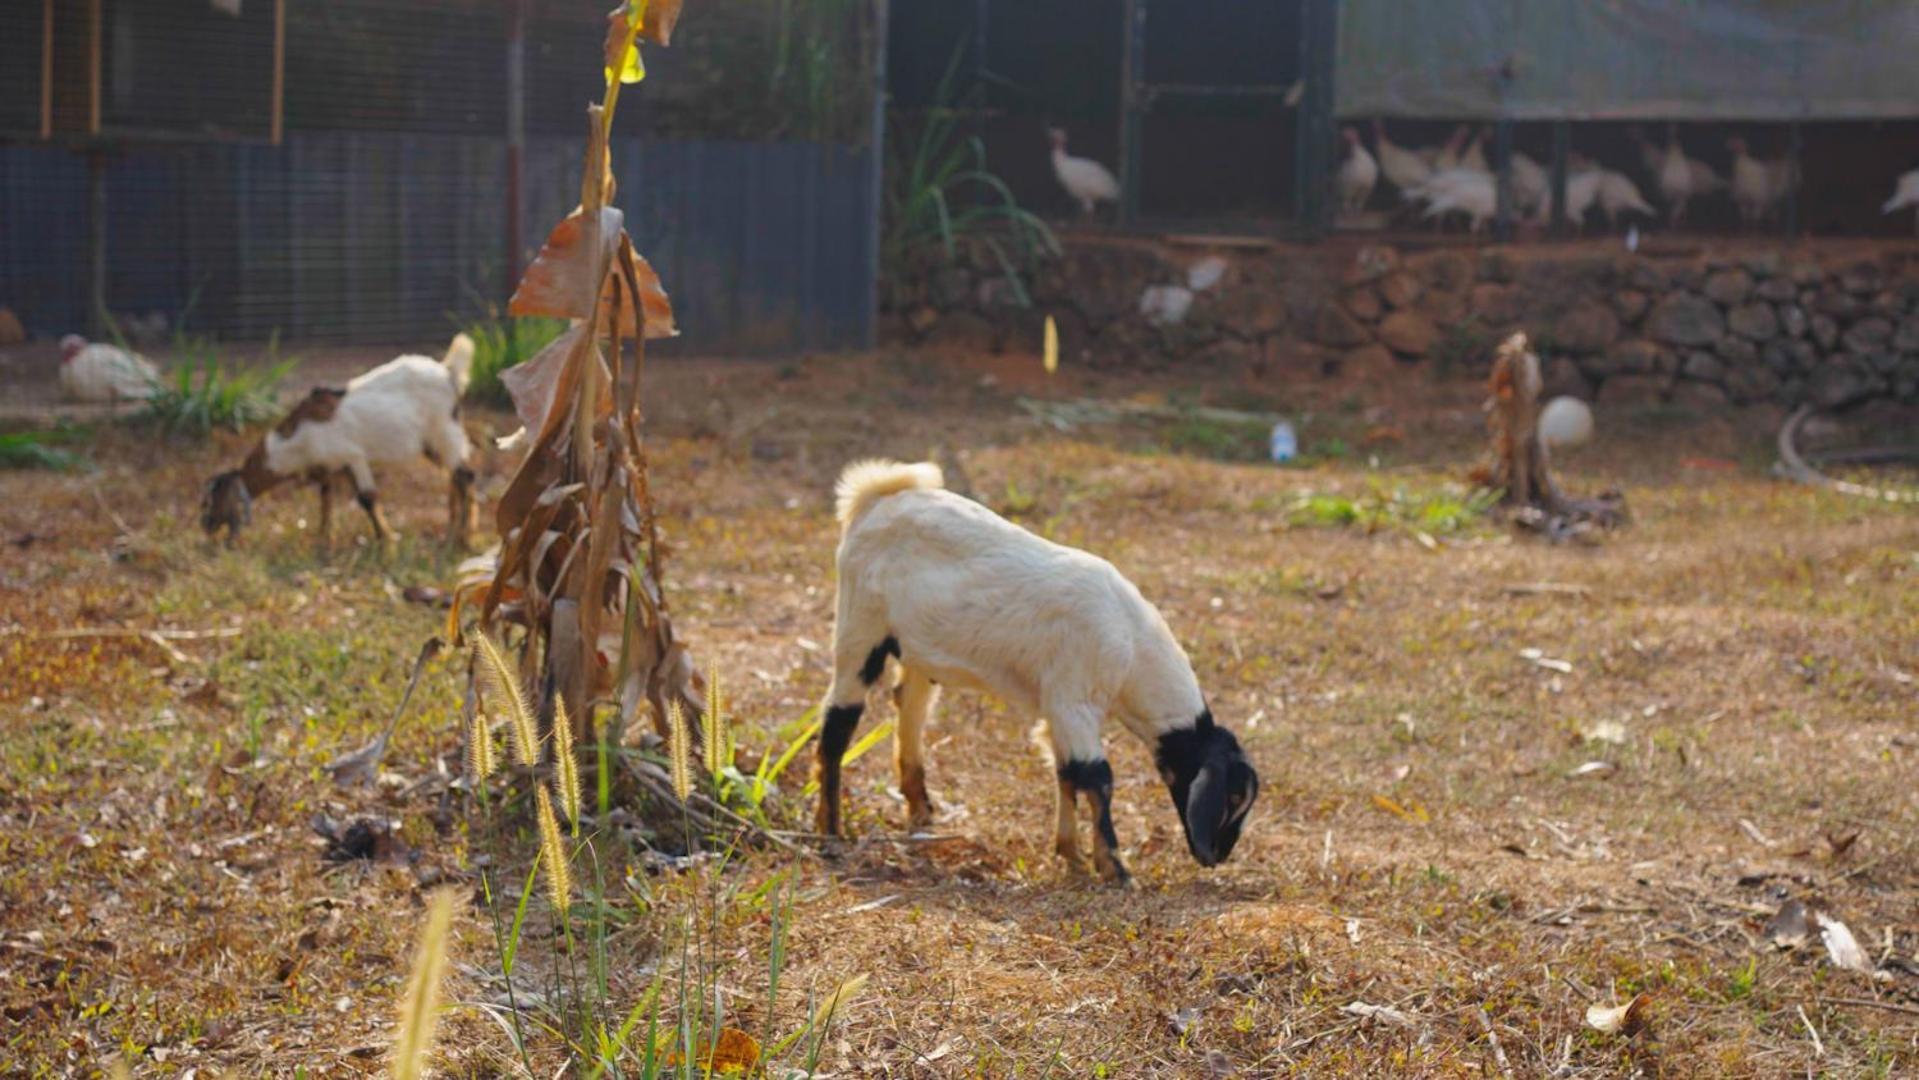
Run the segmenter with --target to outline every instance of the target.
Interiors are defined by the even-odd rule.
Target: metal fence
[[[13,308],[36,335],[82,329],[90,322],[91,168],[99,168],[106,263],[104,307],[116,315],[160,312],[200,330],[231,337],[383,342],[441,335],[453,322],[500,306],[506,291],[504,140],[481,136],[344,132],[291,133],[281,147],[236,144],[79,151],[54,146],[0,145],[0,303]],[[686,350],[763,353],[860,346],[873,326],[872,205],[868,151],[822,144],[625,139],[615,143],[614,162],[630,230],[673,296]],[[581,147],[577,138],[530,138],[526,153],[526,243],[532,248],[577,199]]]

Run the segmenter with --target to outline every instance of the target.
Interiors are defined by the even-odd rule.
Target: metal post
[[[1337,131],[1334,113],[1334,68],[1337,37],[1337,0],[1308,0],[1303,4],[1299,64],[1302,92],[1296,115],[1294,209],[1299,229],[1310,236],[1324,233],[1332,227],[1337,213],[1331,187],[1335,168]]]
[[[1494,163],[1497,179],[1494,237],[1501,242],[1511,242],[1515,232],[1514,205],[1511,166],[1513,151],[1513,125],[1509,119],[1502,118],[1495,124]]]
[[[863,341],[866,348],[875,348],[878,342],[880,319],[880,290],[883,271],[881,234],[884,224],[884,174],[889,12],[889,0],[874,0],[874,54],[871,92],[873,98],[869,137],[868,187],[870,214],[867,260],[871,282],[865,301]]]
[[[95,147],[87,151],[89,210],[87,222],[88,240],[88,291],[90,306],[86,321],[93,337],[105,337],[109,331],[107,274],[108,256],[108,200],[106,183],[107,163],[105,150]]]
[[[50,139],[53,131],[52,120],[54,25],[54,0],[44,0],[43,7],[40,136],[44,140]]]
[[[1141,112],[1145,105],[1143,92],[1147,10],[1147,0],[1126,0],[1120,103],[1121,108],[1120,153],[1121,183],[1120,224],[1127,227],[1135,224],[1139,215],[1139,189],[1141,178]]]
[[[974,86],[984,86],[987,68],[987,55],[989,16],[989,0],[975,0],[974,50]]]
[[[285,0],[275,0],[274,15],[273,64],[270,97],[270,110],[269,129],[270,141],[275,147],[282,144],[284,132],[284,112],[286,17]]]
[[[1802,173],[1802,132],[1800,122],[1796,120],[1789,123],[1787,160],[1790,173],[1783,217],[1785,236],[1790,239],[1799,233],[1799,202],[1798,195]]]
[[[1551,181],[1552,212],[1550,218],[1550,231],[1553,236],[1562,238],[1566,235],[1568,222],[1567,201],[1568,157],[1571,151],[1571,131],[1569,122],[1565,120],[1553,121],[1552,132],[1553,145],[1552,150]]]
[[[524,251],[524,215],[523,166],[525,134],[525,100],[526,92],[525,43],[526,0],[507,0],[506,43],[506,160],[504,293],[503,302],[510,298],[516,287]]]

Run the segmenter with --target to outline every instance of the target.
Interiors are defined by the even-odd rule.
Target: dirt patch
[[[614,1028],[678,950],[679,911],[714,911],[710,965],[733,1018],[753,1031],[767,1020],[765,888],[791,888],[793,920],[772,1026],[782,1029],[850,974],[870,975],[821,1052],[835,1075],[1616,1075],[1898,1075],[1919,1067],[1918,866],[1919,529],[1912,512],[1778,483],[1764,472],[1773,415],[1602,407],[1597,444],[1556,464],[1570,487],[1625,489],[1636,523],[1598,548],[1550,547],[1480,523],[1423,543],[1410,528],[1312,528],[1290,513],[1303,496],[1410,497],[1451,484],[1485,445],[1476,386],[1411,379],[1378,388],[1235,375],[1212,383],[1067,371],[1047,382],[1010,360],[900,353],[782,363],[655,361],[650,431],[676,621],[700,661],[724,671],[748,749],[779,748],[825,688],[832,591],[830,479],[851,456],[950,454],[972,494],[1037,531],[1109,556],[1162,610],[1191,655],[1216,716],[1239,733],[1265,778],[1260,806],[1231,862],[1211,872],[1193,866],[1144,747],[1113,731],[1116,828],[1140,887],[1118,893],[1065,876],[1051,858],[1051,779],[1020,717],[973,695],[948,695],[926,733],[936,839],[907,839],[884,747],[848,767],[854,842],[825,856],[754,850],[721,866],[649,855],[612,820],[592,840],[618,926],[600,1012]],[[380,1070],[425,890],[449,883],[516,897],[533,853],[518,804],[468,807],[444,782],[458,770],[459,664],[434,668],[373,787],[335,789],[321,766],[378,733],[441,609],[407,599],[409,586],[445,584],[454,562],[437,550],[443,483],[430,467],[382,474],[385,501],[406,541],[391,557],[364,541],[315,561],[304,499],[266,498],[237,553],[202,544],[191,513],[201,483],[248,441],[156,445],[139,431],[100,425],[86,474],[12,474],[0,513],[0,769],[0,1056],[26,1072],[88,1071],[125,1052],[149,1068],[350,1074]],[[1172,453],[1163,426],[1122,424],[1058,430],[1017,406],[1019,395],[1279,410],[1298,419],[1311,466],[1288,469]],[[495,1017],[508,1007],[488,908],[475,901],[460,913],[438,1064],[457,1073],[514,1073],[522,1060]],[[1764,926],[1787,899],[1813,901],[1844,919],[1886,978],[1835,969],[1817,944],[1776,950]],[[530,1014],[573,1023],[552,980],[564,948],[535,898],[513,994]],[[401,857],[330,862],[318,818],[383,821]],[[1631,1040],[1589,1031],[1584,1013],[1651,992],[1651,1026]],[[798,822],[809,806],[795,768],[773,811]],[[549,1075],[566,1051],[534,1027],[527,1056]],[[500,432],[509,419],[480,410],[470,425]]]

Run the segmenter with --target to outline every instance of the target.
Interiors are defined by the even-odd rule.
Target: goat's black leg
[[[829,836],[836,836],[841,834],[841,770],[842,760],[863,712],[863,704],[829,706],[819,735],[818,760],[819,801],[816,810],[815,832]]]
[[[1103,879],[1122,885],[1130,883],[1131,876],[1118,858],[1118,843],[1111,815],[1113,780],[1110,764],[1102,758],[1088,761],[1070,761],[1059,767],[1062,795],[1070,788],[1086,798],[1088,814],[1092,821],[1094,837],[1093,854],[1094,864]],[[1069,813],[1062,811],[1062,826]]]

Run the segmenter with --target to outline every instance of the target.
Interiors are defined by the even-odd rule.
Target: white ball
[[[1589,442],[1593,436],[1594,424],[1591,408],[1582,400],[1568,396],[1558,396],[1546,403],[1539,414],[1538,429],[1542,443],[1550,449],[1579,446]]]

